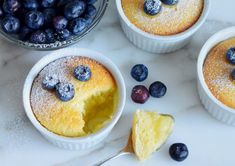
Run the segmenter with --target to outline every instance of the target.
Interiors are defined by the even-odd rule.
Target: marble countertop
[[[138,108],[144,108],[172,114],[176,120],[174,131],[167,143],[147,161],[143,163],[138,162],[134,155],[127,155],[111,161],[105,165],[108,166],[150,165],[170,166],[175,165],[185,166],[202,165],[208,166],[233,165],[235,164],[234,152],[235,146],[234,142],[235,138],[235,131],[233,127],[225,125],[211,117],[205,110],[200,103],[197,92],[196,85],[196,61],[200,50],[202,46],[209,37],[219,30],[235,24],[232,12],[235,4],[235,0],[227,0],[223,2],[219,0],[212,0],[212,5],[210,15],[206,22],[188,45],[182,49],[176,52],[164,55],[151,54],[143,51],[132,45],[123,34],[118,21],[118,15],[115,6],[114,0],[112,0],[103,19],[97,27],[80,42],[72,47],[83,47],[100,51],[110,58],[120,69],[124,77],[127,88],[127,100],[123,115],[106,140],[95,148],[84,151],[70,151],[57,148],[45,140],[29,121],[25,115],[22,103],[22,87],[27,74],[33,65],[48,52],[44,52],[30,51],[16,46],[0,38],[0,150],[0,165],[5,166],[17,165],[30,166],[32,165],[37,166],[69,166],[88,165],[105,158],[110,155],[120,150],[126,143],[134,112]],[[160,99],[155,99],[151,98],[146,104],[142,105],[133,103],[130,98],[130,92],[133,86],[137,84],[130,76],[129,73],[132,66],[138,63],[145,63],[149,68],[149,79],[142,84],[148,86],[154,81],[159,80],[164,82],[168,88],[168,92],[166,96]],[[189,157],[184,162],[178,163],[170,159],[168,153],[168,149],[171,144],[177,142],[183,142],[187,144],[189,149]]]

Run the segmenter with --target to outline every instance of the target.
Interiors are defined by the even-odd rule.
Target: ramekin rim
[[[180,33],[173,35],[166,36],[156,35],[146,32],[135,26],[127,17],[124,12],[121,4],[121,0],[116,0],[116,5],[119,15],[121,18],[127,25],[129,27],[134,31],[139,34],[146,37],[151,39],[166,40],[166,41],[179,40],[183,38],[186,38],[192,35],[192,34],[198,30],[205,21],[209,13],[210,9],[210,0],[204,0],[204,7],[200,17],[197,21],[196,23],[186,30]]]
[[[214,47],[221,42],[233,37],[235,37],[235,26],[227,28],[226,28],[216,33],[208,39],[204,45],[203,46],[199,54],[199,56],[197,62],[197,74],[198,82],[209,98],[209,99],[217,105],[224,110],[225,110],[234,114],[235,114],[235,109],[232,108],[226,105],[216,98],[209,89],[205,81],[203,71],[204,62],[208,54],[211,50]]]
[[[41,133],[47,136],[56,140],[70,142],[87,142],[87,141],[96,139],[101,138],[103,134],[107,133],[108,131],[112,129],[119,119],[120,118],[124,108],[126,97],[126,89],[123,77],[120,71],[116,65],[108,58],[101,53],[91,50],[83,48],[64,48],[50,53],[42,58],[32,67],[25,80],[24,86],[23,89],[23,101],[24,109],[28,118],[37,130]],[[39,72],[41,69],[51,62],[55,60],[61,58],[66,57],[68,56],[78,56],[87,57],[93,59],[97,61],[106,67],[111,73],[116,81],[118,85],[119,93],[119,101],[117,109],[115,114],[112,120],[105,126],[100,130],[95,133],[86,136],[80,137],[68,137],[60,135],[57,134],[52,132],[47,129],[41,124],[40,123],[35,116],[32,110],[30,102],[30,93],[32,85],[32,82]],[[75,55],[73,55],[65,53],[66,51],[71,52],[73,51],[71,50],[79,52]],[[38,71],[36,74],[35,70]],[[38,68],[39,66],[40,70],[36,68]],[[59,55],[62,54],[64,55]]]

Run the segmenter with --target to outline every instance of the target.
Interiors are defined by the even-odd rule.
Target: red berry
[[[144,86],[142,85],[139,85],[135,86],[132,90],[132,92],[131,97],[134,102],[142,104],[146,102],[148,100],[149,96],[149,92],[147,88]]]

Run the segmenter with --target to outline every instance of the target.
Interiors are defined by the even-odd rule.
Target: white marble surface
[[[101,144],[94,149],[85,151],[70,151],[57,148],[50,144],[39,134],[26,117],[22,104],[22,98],[21,93],[24,80],[31,67],[48,52],[42,52],[30,51],[13,45],[2,39],[0,41],[0,147],[0,166],[6,166],[10,165],[35,166],[49,166],[53,165],[60,166],[86,166],[106,157],[116,152],[122,148],[126,142],[127,137],[131,124],[134,111],[138,108],[144,108],[157,110],[163,113],[169,113],[173,114],[176,120],[174,132],[166,144],[148,160],[143,163],[138,162],[133,155],[125,156],[121,157],[106,164],[108,166],[123,165],[121,166],[138,165],[164,165],[168,166],[175,165],[188,166],[201,165],[206,166],[235,165],[234,151],[235,147],[234,141],[235,139],[235,131],[233,127],[225,125],[212,118],[204,109],[199,101],[196,86],[196,60],[201,47],[210,36],[219,30],[234,24],[233,8],[235,4],[235,0],[226,0],[222,2],[219,0],[212,0],[212,7],[209,17],[207,21],[195,36],[192,42],[184,48],[174,53],[163,55],[156,55],[145,52],[133,46],[125,37],[120,28],[116,9],[114,4],[114,0],[112,0],[104,17],[98,26],[83,40],[72,47],[83,47],[93,49],[103,53],[115,62],[120,69],[125,79],[127,88],[127,99],[124,112],[120,120],[108,138]],[[168,88],[168,93],[163,99],[155,99],[151,98],[146,104],[142,105],[134,104],[130,98],[130,92],[132,87],[137,84],[129,75],[130,69],[135,63],[145,63],[149,68],[149,79],[142,84],[148,86],[152,81],[159,80],[165,82]],[[169,146],[175,142],[185,142],[188,146],[190,155],[184,162],[178,163],[170,159],[168,152]]]

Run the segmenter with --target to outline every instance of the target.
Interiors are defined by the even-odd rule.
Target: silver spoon
[[[129,136],[127,145],[120,151],[113,155],[108,158],[105,159],[93,165],[94,166],[100,166],[109,161],[117,158],[124,155],[130,154],[134,154],[134,152],[132,142],[132,131]]]

